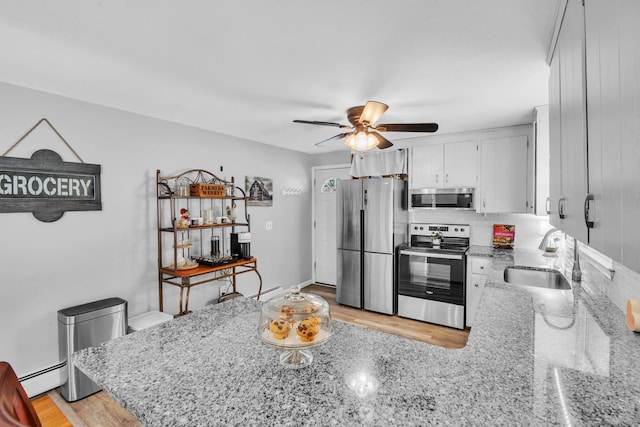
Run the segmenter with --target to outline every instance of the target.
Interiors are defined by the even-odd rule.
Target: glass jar
[[[190,195],[190,181],[189,179],[185,177],[181,177],[176,180],[174,190],[175,196],[185,197]]]

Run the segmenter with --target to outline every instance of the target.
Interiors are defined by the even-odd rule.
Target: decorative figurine
[[[177,228],[188,228],[190,223],[189,217],[190,215],[188,210],[184,208],[183,207],[180,211],[181,216],[178,221]]]
[[[237,216],[237,207],[235,203],[236,202],[233,202],[231,207],[230,208],[227,204],[226,209],[227,215],[231,221],[233,223],[234,223]]]

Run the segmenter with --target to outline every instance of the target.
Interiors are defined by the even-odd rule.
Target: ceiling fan
[[[351,148],[358,151],[365,151],[377,147],[380,149],[390,148],[393,144],[378,132],[436,132],[438,129],[438,124],[434,123],[425,123],[375,124],[389,107],[383,103],[375,101],[369,101],[363,106],[358,106],[347,109],[347,117],[352,126],[338,123],[322,121],[292,120],[293,122],[298,123],[337,127],[347,129],[351,129],[351,131],[339,134],[315,144],[316,147],[322,147],[327,145],[334,141],[340,140],[347,137],[345,144]]]

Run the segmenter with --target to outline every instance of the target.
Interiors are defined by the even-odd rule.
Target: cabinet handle
[[[483,198],[483,208],[486,208],[486,200],[487,199]]]
[[[551,198],[549,197],[547,197],[545,203],[545,210],[547,215],[551,214],[550,207]]]
[[[565,218],[564,207],[564,202],[565,198],[564,197],[560,197],[558,201],[558,215],[560,219],[564,219]]]
[[[584,205],[584,215],[585,223],[587,228],[594,228],[594,222],[589,220],[590,218],[590,201],[594,201],[594,197],[593,194],[587,194],[585,198]]]
[[[436,174],[435,180],[437,184],[439,181],[439,174]]]
[[[481,266],[480,269],[483,270],[484,268],[484,266]]]
[[[475,287],[479,287],[479,284],[475,283],[474,285]]]
[[[445,177],[445,183],[448,183],[448,174],[446,174]]]

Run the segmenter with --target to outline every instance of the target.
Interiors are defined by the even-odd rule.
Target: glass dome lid
[[[313,359],[311,353],[305,349],[322,344],[332,336],[332,321],[328,302],[318,295],[300,292],[300,288],[296,286],[287,291],[285,295],[277,297],[262,304],[258,333],[263,342],[284,351],[279,360],[287,367],[297,368],[309,365]]]

